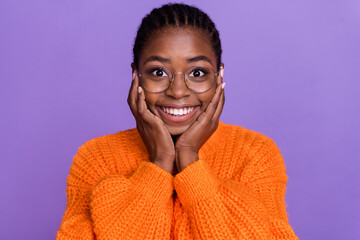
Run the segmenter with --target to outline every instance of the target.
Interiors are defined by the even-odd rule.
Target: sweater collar
[[[223,137],[221,133],[222,133],[225,126],[225,125],[223,122],[219,121],[218,127],[214,133],[211,136],[205,143],[201,148],[199,152],[199,158],[208,158],[214,154],[218,149],[220,143],[224,142],[224,135]]]
[[[215,131],[200,149],[199,152],[199,158],[208,158],[214,154],[217,150],[219,146],[219,144],[225,142],[224,137],[222,133],[224,129],[226,124],[221,121],[219,121],[218,127]],[[140,143],[141,152],[146,153],[144,152],[148,153],[145,146],[136,128],[135,129],[134,129],[136,133],[137,137],[137,138]]]

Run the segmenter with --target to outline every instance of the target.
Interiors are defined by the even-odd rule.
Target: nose
[[[174,74],[173,80],[169,87],[165,92],[165,94],[172,97],[176,99],[180,99],[184,97],[188,96],[192,93],[191,92],[187,87],[184,78],[184,74],[182,73],[177,73],[179,74]]]

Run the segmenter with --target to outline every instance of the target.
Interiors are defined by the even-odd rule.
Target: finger
[[[152,118],[152,113],[148,110],[145,99],[145,95],[143,90],[139,85],[138,87],[138,92],[137,107],[137,111],[142,118],[146,121],[150,121]]]
[[[135,70],[132,74],[132,81],[131,86],[129,92],[128,100],[132,101],[135,100],[134,102],[136,101],[137,95],[137,91],[138,81],[137,76]]]
[[[212,118],[213,117],[216,110],[216,108],[220,99],[221,94],[223,90],[222,86],[224,85],[222,84],[220,84],[217,88],[215,93],[211,101],[204,112],[200,114],[200,115],[197,119],[197,124],[209,122]]]
[[[147,107],[146,106],[145,99],[145,95],[142,88],[140,87],[142,86],[138,86],[137,89],[138,93],[137,104],[137,109],[140,114],[141,114],[145,111]]]
[[[132,75],[133,78],[132,83],[129,92],[128,99],[128,103],[130,107],[133,114],[136,114],[137,110],[136,102],[138,97],[138,89],[137,89],[139,84],[139,80],[138,80],[136,72],[134,71]]]
[[[224,83],[223,83],[218,86],[217,87],[216,91],[214,95],[205,112],[206,112],[206,114],[212,117],[216,110],[218,104],[220,100],[221,92],[222,94],[223,90]]]
[[[217,86],[221,84],[223,82],[223,78],[224,70],[223,66],[220,66],[219,75],[217,77],[217,81],[216,79],[217,85]]]
[[[221,94],[219,103],[218,104],[215,112],[213,116],[213,120],[218,121],[222,112],[225,101],[225,96],[224,89]]]

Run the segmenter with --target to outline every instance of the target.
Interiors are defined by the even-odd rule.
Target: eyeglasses
[[[152,93],[160,93],[165,91],[169,89],[174,80],[176,74],[184,74],[184,81],[187,88],[191,91],[197,93],[203,93],[209,90],[213,85],[216,81],[216,77],[220,74],[214,71],[210,66],[196,66],[188,68],[185,72],[173,72],[168,68],[164,66],[158,65],[150,66],[143,71],[143,72],[138,74],[141,81],[143,87],[148,91]]]

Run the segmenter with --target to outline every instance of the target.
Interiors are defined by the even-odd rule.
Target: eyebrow
[[[158,56],[150,56],[149,59],[148,57],[144,63],[145,64],[151,61],[158,61],[164,63],[171,63],[171,59],[165,58]],[[187,63],[190,63],[200,61],[206,61],[212,64],[211,60],[207,57],[203,55],[202,55],[187,59]]]
[[[154,61],[158,61],[164,63],[170,63],[171,61],[170,59],[161,57],[159,56],[151,56],[143,63],[146,64],[147,62]]]
[[[206,61],[210,63],[211,64],[212,64],[211,60],[207,57],[202,55],[200,56],[198,56],[188,59],[187,60],[188,63],[199,61]]]

